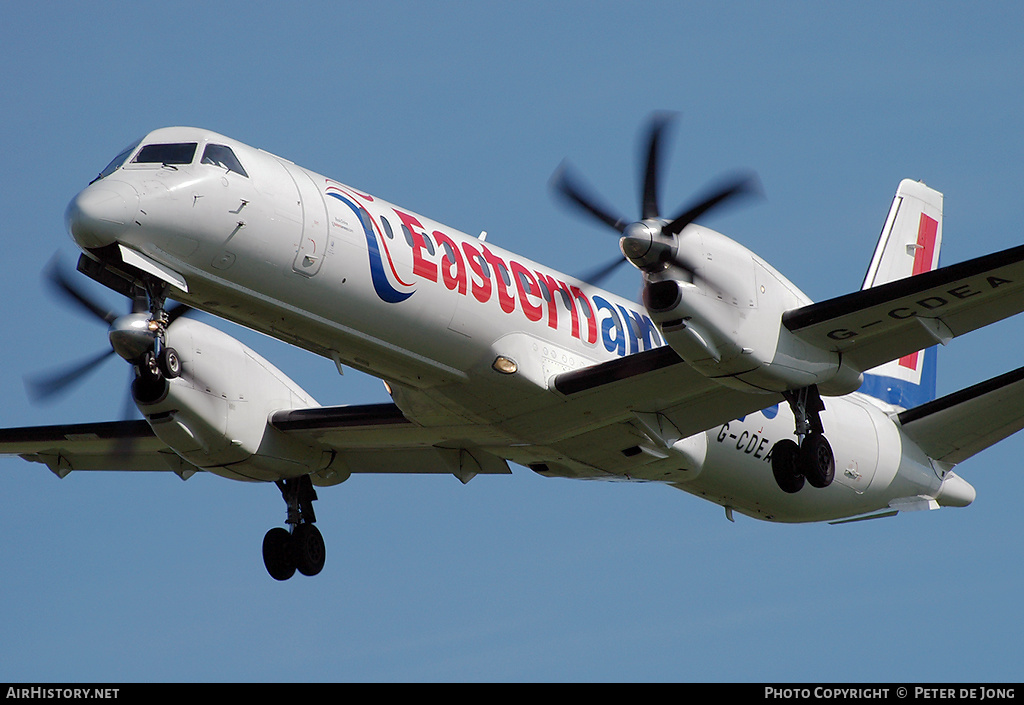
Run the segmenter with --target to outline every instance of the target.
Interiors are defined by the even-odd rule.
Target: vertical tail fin
[[[930,271],[938,267],[942,236],[942,194],[918,182],[907,179],[900,183],[891,206],[861,289],[866,289],[896,280]],[[865,373],[860,391],[902,408],[912,408],[935,398],[937,350],[933,347],[884,364]]]

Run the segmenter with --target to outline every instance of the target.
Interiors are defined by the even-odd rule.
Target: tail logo
[[[938,226],[938,221],[923,213],[920,216],[917,240],[915,246],[913,270],[912,274],[916,275],[931,271],[934,266],[935,250]],[[924,351],[918,351],[899,359],[898,366],[917,372]]]

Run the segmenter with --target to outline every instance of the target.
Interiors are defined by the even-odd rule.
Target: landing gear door
[[[326,206],[321,190],[314,181],[312,176],[302,168],[289,164],[285,166],[296,185],[301,203],[303,220],[301,235],[293,265],[293,271],[308,277],[314,276],[319,270],[327,251],[328,219]]]

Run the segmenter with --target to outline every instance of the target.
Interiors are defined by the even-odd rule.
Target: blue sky
[[[25,395],[21,376],[85,357],[106,344],[103,329],[65,309],[44,288],[39,273],[56,251],[70,264],[78,255],[62,224],[65,205],[125,144],[159,126],[182,124],[209,127],[412,209],[564,271],[581,273],[615,253],[615,239],[559,207],[548,194],[548,178],[566,156],[620,211],[637,212],[638,131],[654,109],[680,111],[661,200],[672,209],[723,172],[746,167],[759,172],[767,198],[706,222],[764,255],[816,301],[857,289],[899,179],[921,179],[945,193],[944,264],[1021,244],[1024,215],[1024,8],[1018,3],[393,2],[268,5],[249,3],[12,3],[0,28],[0,117],[4,146],[0,353],[0,427],[115,419],[121,414],[127,371],[112,361],[59,402],[35,407]],[[316,512],[329,549],[327,567],[317,579],[269,580],[259,555],[262,535],[285,518],[277,489],[199,475],[184,483],[170,474],[73,473],[64,480],[19,459],[0,460],[0,681],[579,681],[1016,681],[1020,679],[1024,550],[1020,541],[1024,437],[1013,437],[957,469],[979,491],[975,505],[844,526],[777,526],[739,517],[729,524],[720,508],[667,487],[548,480],[518,466],[511,477],[478,477],[464,487],[453,477],[358,477],[321,493]],[[1024,322],[1017,318],[956,340],[940,352],[939,392],[947,393],[1021,365]],[[326,404],[384,401],[380,383],[264,337],[230,328]],[[640,287],[635,273],[623,271],[608,287],[632,297]]]

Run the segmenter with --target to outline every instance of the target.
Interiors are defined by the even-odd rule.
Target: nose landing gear
[[[181,361],[175,349],[164,345],[156,346],[152,349],[143,354],[135,363],[139,379],[143,385],[154,385],[166,380],[174,379],[180,376],[182,372]]]
[[[796,434],[800,443],[787,439],[777,442],[772,450],[772,469],[776,482],[783,491],[790,494],[800,491],[806,482],[816,488],[824,488],[830,485],[834,478],[834,454],[825,436],[819,413],[825,408],[815,385],[783,394],[793,411],[796,422]]]
[[[306,576],[316,575],[324,568],[326,554],[324,541],[321,534],[314,524],[316,520],[312,505],[317,496],[309,475],[298,478],[276,481],[288,508],[287,524],[291,527],[290,531],[277,526],[266,533],[263,543],[263,556],[266,569],[273,578],[280,581],[288,580],[297,571]]]
[[[134,348],[125,346],[118,352],[135,367],[136,379],[133,387],[137,400],[148,403],[160,398],[165,388],[165,382],[181,376],[183,372],[181,360],[176,350],[167,345],[167,329],[178,317],[190,310],[184,304],[177,304],[169,309],[165,308],[168,289],[167,283],[152,279],[143,279],[142,283],[146,293],[144,303],[141,296],[135,296],[135,309],[141,317],[146,307],[150,311],[143,330],[118,331],[124,340],[129,341]],[[132,356],[140,349],[145,350],[136,357]]]

